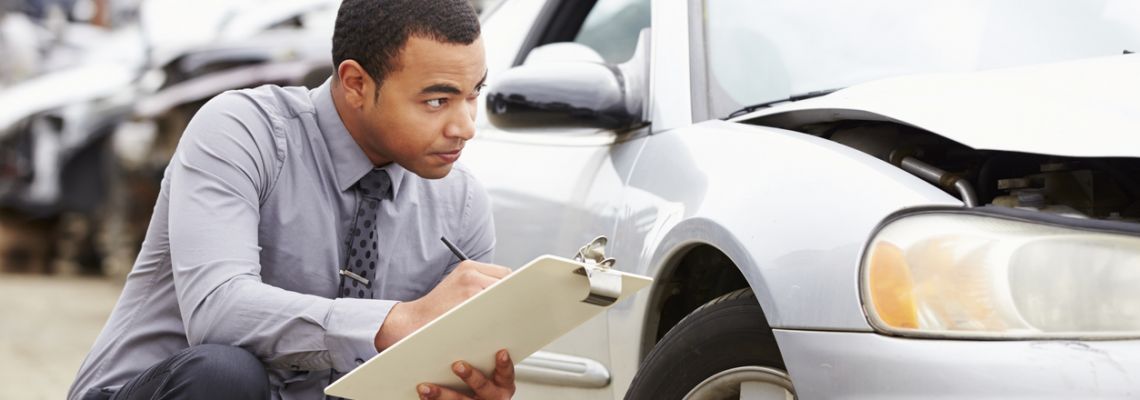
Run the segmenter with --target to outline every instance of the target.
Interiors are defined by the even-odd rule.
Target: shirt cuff
[[[338,298],[333,300],[328,316],[325,340],[331,356],[332,366],[337,372],[346,373],[378,354],[375,344],[375,338],[382,324],[397,301],[353,298]]]

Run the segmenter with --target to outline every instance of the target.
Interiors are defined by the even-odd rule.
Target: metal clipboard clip
[[[573,259],[587,265],[576,270],[575,273],[586,276],[589,282],[590,290],[588,295],[582,302],[605,307],[611,305],[618,300],[622,291],[622,274],[612,268],[616,261],[614,258],[606,258],[604,252],[608,239],[604,236],[599,236],[586,245],[580,248]]]

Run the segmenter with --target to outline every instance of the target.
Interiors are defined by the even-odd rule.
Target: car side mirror
[[[610,129],[630,127],[640,121],[641,110],[631,103],[620,72],[615,68],[604,64],[587,62],[551,62],[516,67],[505,72],[493,87],[487,97],[488,117],[492,124],[503,128],[565,127],[588,127]]]
[[[613,65],[595,61],[567,61],[563,58],[536,60],[528,59],[526,64],[507,70],[492,86],[487,95],[488,121],[501,128],[581,128],[626,129],[645,124],[647,120],[645,110],[648,82],[648,29],[642,33],[634,58],[620,65]]]
[[[594,49],[582,44],[574,42],[558,42],[537,47],[531,50],[527,55],[523,64],[530,65],[542,63],[561,62],[589,62],[604,63],[603,57],[597,53]]]

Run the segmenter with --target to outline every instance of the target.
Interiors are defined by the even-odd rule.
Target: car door
[[[580,247],[598,235],[612,235],[618,216],[622,189],[647,128],[616,130],[585,128],[549,128],[505,129],[494,126],[481,116],[477,138],[468,143],[463,162],[482,182],[492,198],[497,236],[496,263],[516,268],[543,254],[570,256]],[[581,58],[613,64],[625,61],[633,55],[640,32],[649,25],[649,0],[551,0],[546,4],[511,65],[520,65]],[[608,328],[605,316],[601,314],[518,365],[518,399],[598,399],[614,397],[609,372]],[[494,90],[497,59],[489,59],[491,89]],[[494,31],[500,22],[492,18],[485,25],[487,30]],[[494,56],[494,43],[488,41],[489,55]]]

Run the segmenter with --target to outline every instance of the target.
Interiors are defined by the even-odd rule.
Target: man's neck
[[[330,92],[335,110],[350,136],[366,155],[372,163],[374,167],[382,167],[391,163],[391,161],[369,150],[370,146],[363,134],[366,130],[357,115],[359,110],[354,109],[343,100],[343,89],[337,81],[335,80],[335,75],[331,84]]]

